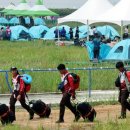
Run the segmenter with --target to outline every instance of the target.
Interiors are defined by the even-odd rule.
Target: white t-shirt
[[[126,30],[124,30],[127,35],[129,32],[127,28],[124,29]]]
[[[18,80],[19,74],[16,78],[12,78],[12,82],[13,84],[14,90],[19,91],[20,87],[20,83],[19,85]]]
[[[128,90],[130,89],[130,84],[126,76],[125,72],[120,72],[120,83],[126,82],[125,83]]]
[[[125,80],[125,76],[126,78],[125,73],[126,72],[121,73],[123,72],[120,72],[120,83],[123,83]]]

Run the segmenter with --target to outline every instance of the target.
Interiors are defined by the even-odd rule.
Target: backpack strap
[[[41,113],[37,115],[44,116],[45,116],[46,113],[49,108],[47,104],[45,107],[45,110]]]
[[[94,108],[91,108],[90,112],[88,113],[84,116],[82,117],[84,118],[88,118],[94,110]]]
[[[24,88],[24,92],[26,99],[27,97],[28,103],[30,101],[28,96],[25,90],[26,88]],[[18,83],[20,83],[20,78],[24,76],[21,75],[18,75],[17,78]],[[24,86],[26,87],[26,85]],[[25,84],[25,83],[24,82],[24,84]]]
[[[4,118],[5,117],[9,114],[9,109],[7,112],[0,116],[0,118]]]
[[[67,75],[65,76],[63,81],[65,81],[67,79],[68,82],[68,76],[72,73],[67,73],[69,74],[65,74]]]

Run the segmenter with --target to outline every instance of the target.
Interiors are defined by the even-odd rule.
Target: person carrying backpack
[[[116,67],[119,71],[120,72],[118,76],[118,77],[115,82],[115,86],[119,88],[119,95],[118,100],[121,104],[121,116],[120,114],[119,119],[123,119],[126,118],[126,110],[127,108],[130,112],[130,104],[127,100],[129,96],[130,91],[129,88],[130,88],[128,80],[130,77],[129,75],[128,77],[128,73],[130,76],[130,72],[125,69],[124,66],[123,62],[119,61],[121,62],[117,62],[116,65]]]
[[[61,76],[62,80],[61,84],[58,86],[58,90],[59,89],[61,90],[63,95],[62,96],[61,102],[60,103],[60,107],[59,120],[55,122],[58,123],[63,123],[64,121],[65,106],[66,107],[68,107],[75,116],[75,120],[73,121],[78,121],[80,117],[79,113],[76,111],[76,107],[71,104],[70,100],[71,96],[74,100],[76,98],[75,95],[75,89],[79,87],[79,81],[77,81],[77,83],[74,83],[74,79],[75,81],[76,82],[76,78],[75,80],[71,73],[69,73],[66,69],[65,65],[63,64],[59,64],[57,68],[62,76],[62,78]]]
[[[9,102],[10,106],[10,112],[11,110],[14,114],[15,116],[15,105],[16,101],[19,101],[21,104],[23,108],[27,110],[30,116],[29,120],[30,118],[30,120],[33,119],[34,115],[34,113],[29,106],[28,104],[27,106],[25,99],[26,93],[26,89],[30,87],[30,84],[25,84],[24,81],[20,75],[17,68],[15,67],[11,67],[10,72],[11,70],[12,76],[12,83],[14,88],[12,94],[10,98],[10,104]],[[15,119],[16,121],[16,118]]]

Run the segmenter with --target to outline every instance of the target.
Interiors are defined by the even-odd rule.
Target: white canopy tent
[[[93,20],[96,22],[107,22],[114,23],[120,26],[125,25],[126,25],[130,24],[130,0],[121,0],[120,2],[111,9],[99,16],[94,18]],[[93,21],[88,22],[90,23],[92,22],[93,24]]]
[[[63,18],[59,18],[58,21],[59,24],[64,22],[68,22],[73,21],[80,22],[86,24],[88,20],[95,18],[96,16],[100,16],[100,15],[113,7],[113,5],[107,0],[88,0],[83,6],[71,14]]]

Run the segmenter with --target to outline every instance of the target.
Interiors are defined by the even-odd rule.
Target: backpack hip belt
[[[7,116],[9,112],[9,109],[7,112],[0,116],[0,118],[3,118]]]
[[[46,112],[48,109],[48,105],[46,105],[46,107],[44,111],[41,113],[37,115],[43,116]]]
[[[91,108],[90,112],[84,116],[82,117],[84,118],[88,118],[94,110],[94,108]]]

